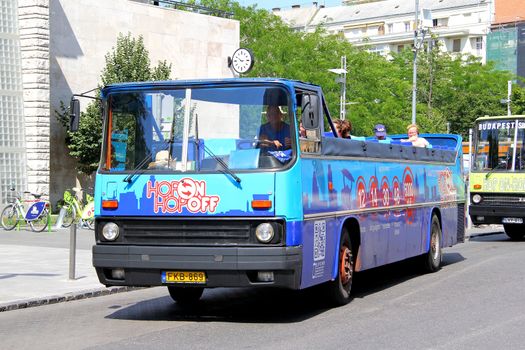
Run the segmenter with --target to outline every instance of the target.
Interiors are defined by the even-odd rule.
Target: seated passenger
[[[383,124],[377,124],[374,126],[374,130],[375,138],[378,140],[386,140],[384,141],[392,140],[391,138],[387,137],[387,133],[386,128]]]
[[[261,148],[267,151],[285,150],[291,148],[290,126],[282,120],[283,115],[279,107],[275,105],[271,105],[267,107],[267,116],[268,122],[262,125],[261,125],[258,136],[260,142]]]
[[[430,143],[425,139],[421,137],[419,137],[419,129],[417,125],[415,124],[410,124],[407,128],[408,140],[400,140],[403,141],[407,141],[411,142],[413,146],[420,147],[429,147]]]
[[[351,135],[350,134],[352,130],[352,126],[350,122],[346,120],[339,119],[335,119],[334,122],[338,136],[338,137],[342,138],[351,139]]]

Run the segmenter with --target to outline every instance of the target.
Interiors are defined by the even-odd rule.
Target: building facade
[[[342,35],[354,45],[385,56],[413,46],[415,25],[415,2],[404,0],[348,0],[344,6],[330,7],[329,8],[315,5],[306,7],[295,7],[285,10],[273,11],[296,30],[312,31],[318,26],[323,26],[329,33]],[[486,39],[494,13],[494,2],[490,0],[419,0],[419,9],[430,9],[432,14],[432,20],[429,24],[427,39],[432,35],[438,40],[442,51],[466,54],[471,54],[480,58],[483,63],[486,59],[485,53]]]
[[[10,188],[20,189],[27,187],[26,174],[25,121],[23,103],[24,105],[21,52],[17,0],[0,0],[0,44],[0,203],[4,203],[11,197]]]
[[[100,85],[100,76],[105,64],[105,55],[115,47],[118,35],[130,33],[134,37],[143,36],[145,47],[149,52],[152,65],[163,59],[172,64],[171,79],[206,78],[220,78],[234,76],[227,65],[228,58],[239,45],[239,23],[235,20],[159,6],[157,1],[105,0],[1,0],[0,49],[4,54],[1,59],[8,60],[8,64],[2,64],[0,70],[2,85],[0,89],[0,205],[6,202],[10,184],[14,181],[18,189],[44,193],[49,196],[52,204],[61,198],[64,190],[75,186],[89,184],[89,179],[79,177],[75,169],[75,161],[70,156],[64,141],[66,132],[56,117],[56,111],[60,111],[61,102],[68,104],[72,94],[84,92]],[[90,101],[82,101],[84,108]]]
[[[507,70],[518,76],[525,77],[525,1],[519,0],[497,0],[495,8],[495,19],[491,26],[491,30],[487,37],[487,59],[495,62],[497,69]]]

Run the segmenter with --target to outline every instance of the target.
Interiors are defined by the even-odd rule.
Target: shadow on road
[[[470,237],[469,241],[474,242],[506,242],[514,244],[517,244],[525,242],[525,240],[520,240],[516,241],[512,240],[504,233],[495,233],[497,234],[492,234],[482,235]]]
[[[256,323],[290,323],[299,322],[312,317],[328,309],[314,289],[296,291],[274,288],[261,287],[248,289],[240,288],[221,288],[205,290],[203,297],[197,304],[191,307],[181,307],[168,296],[161,298],[147,300],[122,308],[106,317],[111,319],[173,321],[195,321],[202,322],[210,321]]]
[[[364,271],[356,274],[353,294],[355,298],[363,298],[368,295],[373,294],[402,283],[411,279],[421,277],[426,274],[423,268],[423,264],[420,257],[415,257],[399,262]],[[443,254],[442,266],[451,265],[466,260],[461,254],[453,252]]]
[[[323,289],[319,286],[299,291],[264,287],[258,288],[221,288],[205,290],[204,294],[199,303],[191,307],[181,307],[170,298],[166,289],[166,297],[145,300],[135,304],[123,307],[117,305],[109,308],[117,310],[105,317],[112,319],[135,320],[213,322],[272,323],[291,323],[300,322],[330,310],[330,306],[326,301]],[[352,292],[355,298],[363,298],[411,279],[423,276],[420,259],[411,259],[404,261],[358,273],[355,276]],[[451,265],[466,259],[458,253],[444,253],[443,266]]]

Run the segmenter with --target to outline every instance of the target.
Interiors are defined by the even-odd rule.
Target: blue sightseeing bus
[[[463,180],[461,137],[453,135],[424,134],[433,148],[420,148],[403,144],[400,136],[386,142],[337,138],[320,86],[282,79],[225,79],[114,84],[106,87],[101,92],[104,114],[103,150],[95,187],[96,244],[93,248],[93,263],[101,282],[108,286],[166,286],[172,298],[181,303],[198,301],[205,288],[273,286],[301,289],[323,283],[327,298],[339,305],[349,302],[353,273],[416,256],[429,271],[439,270],[442,257],[442,248],[463,241],[465,188]]]

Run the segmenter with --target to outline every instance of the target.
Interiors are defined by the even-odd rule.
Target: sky
[[[247,6],[257,4],[257,8],[262,8],[270,10],[277,7],[284,9],[289,8],[293,5],[301,5],[301,7],[306,6],[312,6],[313,2],[317,1],[319,5],[323,5],[323,3],[326,7],[341,6],[341,0],[310,0],[312,1],[304,0],[259,0],[261,1],[253,0],[235,0],[244,6]]]

